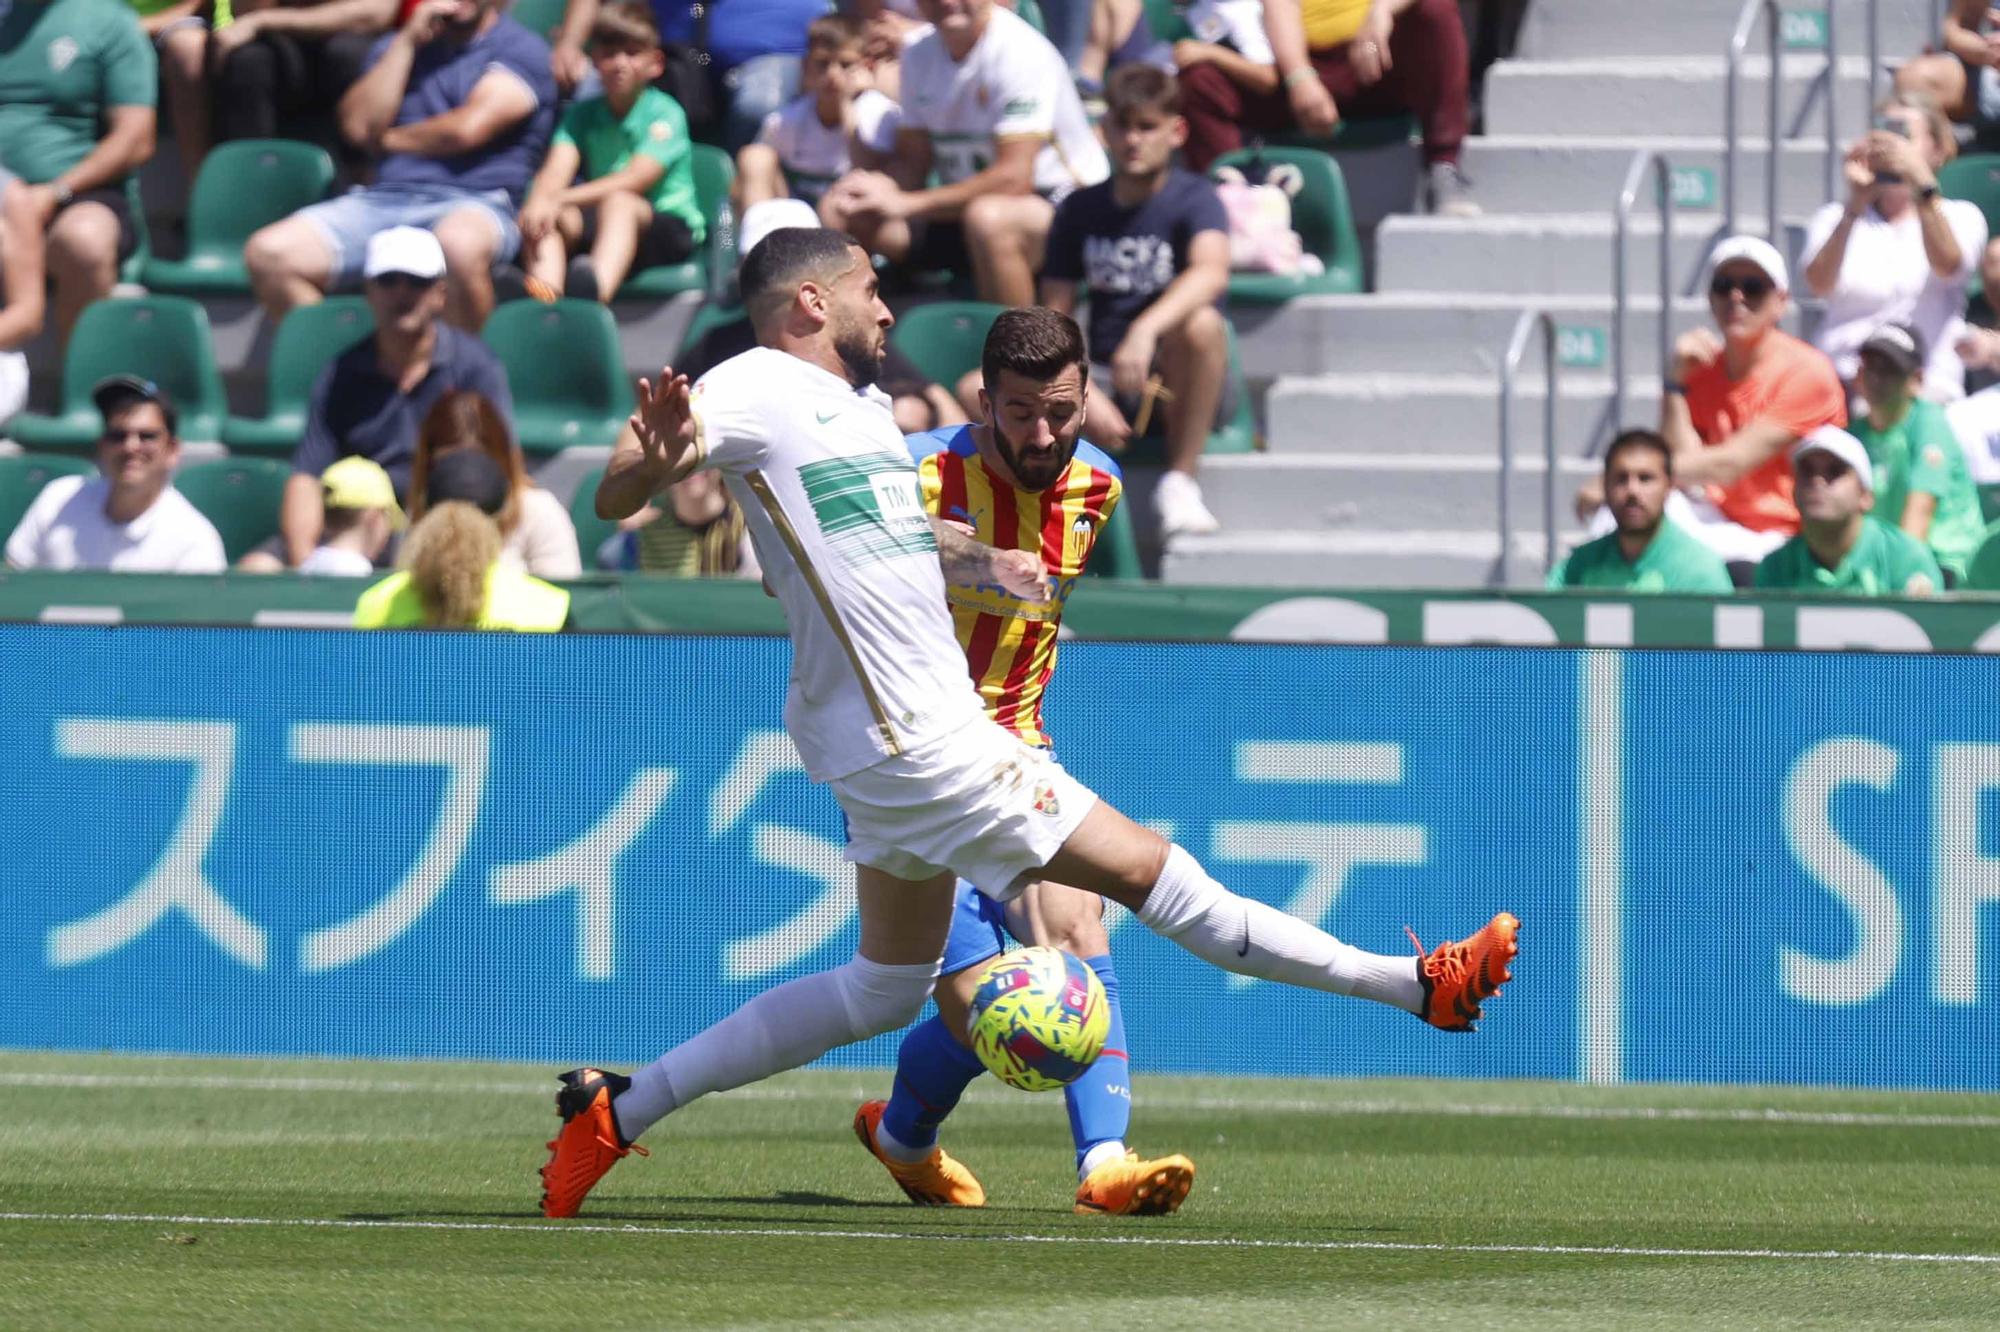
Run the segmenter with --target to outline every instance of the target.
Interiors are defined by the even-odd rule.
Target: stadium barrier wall
[[[1079,637],[1121,640],[1346,642],[1451,645],[1478,643],[1534,645],[2000,651],[2000,598],[1966,594],[1934,599],[1807,598],[1773,595],[1722,597],[1360,590],[1320,593],[1293,589],[1178,586],[1093,580],[1065,611],[1065,628]],[[0,621],[33,622],[240,624],[325,627],[343,625],[361,588],[346,580],[275,575],[188,576],[0,571]],[[633,577],[584,579],[571,583],[575,623],[581,629],[613,632],[784,633],[782,611],[754,582]]]
[[[1521,971],[1476,1037],[1451,1037],[1372,1005],[1225,977],[1115,914],[1113,935],[1139,1069],[1285,1075],[1461,1075],[2000,1089],[2000,710],[1989,706],[2000,668],[1972,656],[1077,642],[1066,647],[1048,717],[1069,767],[1132,815],[1173,835],[1233,887],[1315,919],[1357,946],[1401,952],[1406,922],[1432,943],[1508,907],[1526,921]],[[0,1047],[195,1053],[544,1060],[645,1060],[771,983],[847,957],[855,928],[836,806],[805,778],[779,724],[789,649],[767,637],[537,636],[0,625],[0,733],[13,770],[0,792],[7,888],[0,923]],[[890,1036],[836,1054],[850,1066],[891,1062]]]

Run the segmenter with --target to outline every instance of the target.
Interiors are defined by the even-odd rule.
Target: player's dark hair
[[[866,39],[866,27],[860,19],[851,15],[838,13],[825,15],[812,21],[806,32],[806,49],[809,55],[823,50],[836,53],[842,50],[863,45]]]
[[[1073,364],[1087,377],[1087,351],[1082,331],[1074,319],[1044,306],[1009,309],[996,318],[985,340],[981,360],[982,378],[992,392],[1001,372],[1010,371],[1036,381],[1051,381]]]
[[[1179,115],[1183,112],[1180,86],[1172,73],[1150,64],[1128,63],[1117,68],[1106,81],[1104,95],[1108,116],[1121,120],[1130,115],[1149,111],[1169,115]]]
[[[660,33],[650,7],[635,0],[617,0],[601,8],[589,32],[587,44],[590,50],[658,49],[661,45]]]
[[[1672,449],[1666,440],[1655,431],[1643,428],[1631,428],[1620,432],[1607,447],[1604,458],[1604,468],[1608,472],[1619,452],[1633,449],[1648,450],[1660,455],[1663,471],[1669,479],[1673,474]]]
[[[856,242],[844,232],[818,227],[790,227],[773,230],[753,248],[743,262],[739,274],[741,298],[754,326],[760,326],[790,303],[803,281],[830,281],[856,262],[866,262],[855,255]]]

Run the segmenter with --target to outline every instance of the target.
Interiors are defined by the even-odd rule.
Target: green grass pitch
[[[948,1128],[948,1144],[987,1184],[989,1207],[953,1213],[908,1207],[850,1133],[855,1104],[886,1089],[886,1073],[808,1071],[695,1105],[651,1134],[652,1159],[629,1158],[608,1176],[576,1223],[539,1218],[534,1173],[554,1123],[549,1067],[191,1060],[0,1054],[0,1328],[47,1328],[812,1327],[863,1322],[886,1326],[1409,1327],[1992,1328],[2000,1312],[2000,1098],[1777,1089],[1589,1088],[1533,1083],[1140,1079],[1133,1142],[1143,1150],[1188,1152],[1200,1173],[1180,1216],[1132,1221],[1072,1216],[1070,1151],[1061,1100],[978,1086]]]

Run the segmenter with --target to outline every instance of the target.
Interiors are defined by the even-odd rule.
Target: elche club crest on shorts
[[[1060,802],[1051,783],[1044,782],[1037,785],[1032,806],[1035,812],[1051,818],[1059,817],[1061,811]]]

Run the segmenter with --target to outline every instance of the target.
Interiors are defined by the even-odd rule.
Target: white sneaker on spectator
[[[1220,524],[1204,503],[1199,485],[1193,477],[1184,472],[1169,470],[1163,474],[1153,497],[1153,505],[1160,524],[1162,538],[1169,538],[1182,534],[1207,534],[1219,530]]]
[[[1481,215],[1482,209],[1471,196],[1470,183],[1457,165],[1449,162],[1432,163],[1426,173],[1426,191],[1429,210],[1432,215],[1452,217],[1473,217]]]

